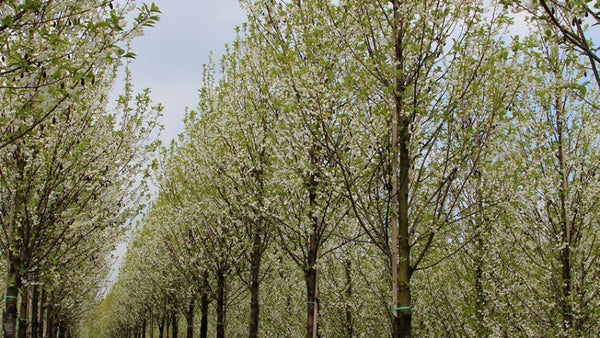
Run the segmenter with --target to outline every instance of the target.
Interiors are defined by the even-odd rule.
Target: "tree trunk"
[[[484,280],[483,271],[485,260],[483,256],[485,251],[484,239],[484,235],[483,231],[484,227],[484,220],[483,209],[484,207],[482,193],[482,179],[480,170],[476,170],[475,173],[477,184],[475,193],[478,210],[475,216],[475,227],[474,232],[476,233],[474,258],[475,272],[474,280],[475,296],[475,305],[477,325],[477,336],[489,336],[485,325],[486,323],[484,313],[486,301],[484,291]]]
[[[208,310],[209,302],[208,295],[206,291],[202,291],[201,304],[201,315],[200,334],[200,338],[207,338],[208,322]]]
[[[307,307],[306,338],[316,338],[318,335],[318,316],[319,312],[318,291],[318,272],[316,268],[319,246],[319,219],[316,214],[315,210],[317,206],[317,193],[318,183],[316,173],[311,173],[307,186],[309,194],[309,210],[312,229],[310,236],[307,257],[307,267],[304,272],[305,274]],[[317,147],[313,145],[310,150],[309,161],[311,165],[317,165]]]
[[[39,289],[40,291],[40,286],[34,285],[31,286],[32,292],[31,315],[31,337],[36,338],[40,336],[39,329],[39,308],[40,294]]]
[[[54,315],[52,312],[52,306],[48,306],[48,311],[47,309],[46,316],[48,317],[48,321],[47,334],[48,338],[55,338],[56,336],[55,320]]]
[[[47,332],[47,306],[48,306],[47,301],[47,291],[42,287],[44,286],[40,286],[41,292],[41,298],[40,315],[39,332],[38,330],[39,335],[45,337],[48,335]]]
[[[178,336],[178,330],[179,328],[178,323],[178,319],[177,312],[174,311],[172,315],[172,325],[171,323],[172,329],[172,338],[177,338]]]
[[[411,271],[410,262],[409,231],[408,211],[409,175],[409,152],[408,145],[410,141],[409,132],[409,118],[405,116],[401,118],[400,139],[400,188],[398,193],[399,207],[398,217],[399,225],[399,245],[398,284],[398,294],[399,324],[399,337],[411,337],[412,308],[410,286]]]
[[[19,315],[18,336],[20,338],[27,338],[28,320],[28,316],[29,294],[29,287],[21,288],[22,293],[22,297],[20,305]]]
[[[217,338],[226,338],[226,331],[225,327],[226,323],[226,296],[225,285],[226,281],[225,274],[223,270],[219,270],[217,273],[217,334]]]
[[[164,335],[163,331],[165,324],[165,320],[164,316],[161,316],[161,318],[158,324],[159,329],[158,336],[159,338],[163,338],[163,334]]]
[[[194,300],[192,299],[188,305],[188,309],[185,315],[187,326],[186,337],[189,338],[193,338],[194,330]]]
[[[58,338],[65,338],[66,334],[65,336],[65,328],[63,324],[59,324],[58,327]]]
[[[395,86],[395,107],[392,120],[392,164],[391,225],[392,229],[391,248],[393,315],[393,338],[411,337],[411,325],[412,315],[410,285],[411,270],[410,261],[408,210],[409,179],[410,161],[409,147],[410,139],[410,116],[404,111],[403,98],[406,88],[403,76],[403,34],[401,26],[400,9],[400,4],[398,0],[393,0],[394,24],[393,30],[395,43],[394,57],[395,65],[395,74],[394,78]]]
[[[141,338],[146,338],[146,334],[147,322],[145,318],[144,318],[142,322],[141,333]]]
[[[169,338],[170,329],[171,325],[171,319],[169,315],[167,314],[165,317],[165,337],[168,338]]]
[[[21,277],[15,264],[9,253],[6,281],[6,289],[4,298],[5,304],[5,309],[3,317],[3,338],[15,338],[16,334],[17,312],[18,292],[21,287]]]
[[[345,315],[346,337],[352,338],[354,334],[354,325],[353,327],[354,322],[352,314],[352,307],[347,303],[352,301],[352,291],[351,260],[347,259],[345,262],[346,284],[346,311]]]
[[[314,265],[305,271],[305,277],[307,301],[307,307],[306,338],[313,338],[317,336],[318,320],[318,288],[318,280],[317,271]]]
[[[561,248],[560,256],[562,287],[560,298],[562,301],[562,316],[563,320],[562,327],[567,336],[569,331],[573,328],[573,311],[571,303],[571,266],[570,262],[571,252],[571,234],[574,229],[569,229],[569,225],[567,212],[568,186],[567,169],[564,145],[563,115],[561,99],[559,94],[557,94],[555,103],[556,107],[556,124],[557,144],[558,174],[560,181],[559,193],[560,207],[560,226]]]
[[[250,265],[251,278],[250,293],[251,297],[250,304],[250,314],[249,337],[252,338],[257,338],[259,329],[259,312],[260,308],[259,299],[260,277],[260,271],[262,256],[262,239],[261,235],[262,231],[262,227],[254,230],[254,239],[253,248],[251,256],[251,267]]]

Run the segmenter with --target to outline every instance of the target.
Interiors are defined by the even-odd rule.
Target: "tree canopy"
[[[167,146],[153,142],[161,107],[152,103],[148,89],[135,95],[128,76],[115,112],[107,108],[108,91],[122,60],[136,56],[125,45],[143,27],[157,22],[158,7],[142,4],[130,27],[124,23],[127,8],[108,2],[27,1],[2,4],[2,101],[0,160],[1,253],[6,262],[4,332],[7,337],[35,332],[86,337],[213,336],[285,337],[538,336],[580,337],[600,335],[600,263],[600,198],[600,124],[597,65],[592,26],[598,17],[593,3],[490,1],[242,0],[248,18],[220,59],[205,65],[196,108],[186,112],[184,131]],[[113,246],[122,238],[129,238],[126,255],[113,285],[105,286]],[[526,34],[514,34],[515,17],[526,17]],[[145,204],[148,185],[152,185],[152,199]]]

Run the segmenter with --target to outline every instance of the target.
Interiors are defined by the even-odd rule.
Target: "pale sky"
[[[235,34],[235,27],[245,21],[246,16],[236,0],[154,0],[162,12],[160,20],[155,27],[147,28],[144,36],[136,38],[132,44],[132,51],[138,55],[131,63],[132,76],[135,89],[139,91],[146,87],[151,88],[153,101],[162,103],[165,107],[162,122],[165,127],[161,137],[165,144],[183,130],[183,119],[185,106],[195,110],[198,99],[198,91],[201,87],[202,65],[208,62],[211,50],[217,62],[224,51],[224,45],[233,41]]]
[[[195,109],[198,101],[198,92],[202,84],[202,65],[208,63],[211,51],[215,62],[219,60],[224,51],[225,44],[231,43],[235,36],[235,27],[245,21],[246,15],[239,5],[237,0],[155,0],[154,2],[162,12],[159,22],[152,28],[147,28],[144,36],[136,38],[131,45],[132,51],[138,55],[130,64],[135,92],[147,87],[151,89],[151,96],[154,102],[163,104],[164,108],[162,122],[164,129],[161,135],[162,142],[166,145],[183,130],[183,120],[185,108]],[[115,260],[110,282],[114,282],[126,251],[127,242],[121,242],[113,253]],[[122,89],[122,78],[115,85],[116,94]]]

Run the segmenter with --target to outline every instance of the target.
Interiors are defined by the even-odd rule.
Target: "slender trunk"
[[[260,269],[262,257],[262,239],[261,235],[262,231],[262,227],[255,229],[254,236],[253,250],[251,256],[251,264],[250,268],[251,272],[250,298],[250,316],[249,337],[254,338],[258,337],[259,323],[259,312],[260,308],[259,299],[260,275]]]
[[[409,132],[409,118],[405,116],[401,119],[400,140],[400,188],[398,193],[399,205],[398,219],[399,223],[399,248],[398,281],[398,298],[399,320],[400,325],[399,332],[399,337],[411,337],[412,308],[410,285],[411,272],[410,261],[409,230],[408,209],[409,179],[409,170],[410,166],[409,159],[409,150],[408,148],[410,139]]]
[[[206,291],[202,291],[201,304],[201,315],[200,334],[200,338],[207,338],[208,322],[208,310],[209,302],[208,295]]]
[[[47,322],[46,318],[47,314],[47,291],[40,285],[41,292],[41,296],[40,317],[39,315],[40,321],[38,331],[39,336],[46,337],[47,335]]]
[[[484,255],[485,250],[484,243],[484,235],[483,230],[484,224],[483,207],[484,209],[482,193],[481,195],[482,183],[481,172],[476,169],[475,173],[477,181],[477,186],[475,194],[478,207],[478,210],[475,217],[475,228],[474,230],[476,234],[474,259],[475,271],[474,285],[475,289],[475,305],[477,325],[477,336],[490,336],[485,326],[486,322],[484,317],[484,313],[486,301],[483,287],[484,283],[483,279]]]
[[[20,305],[19,315],[18,336],[20,338],[26,338],[27,336],[28,324],[27,326],[28,320],[28,316],[29,294],[29,287],[22,287],[22,299]]]
[[[486,302],[485,297],[483,290],[483,260],[481,256],[483,255],[483,241],[479,235],[475,243],[476,249],[474,260],[475,268],[475,278],[474,282],[475,284],[476,310],[477,328],[479,336],[485,336],[485,320],[483,315],[484,307]]]
[[[307,256],[308,262],[307,267],[304,272],[305,276],[307,305],[306,338],[316,338],[318,335],[318,316],[319,312],[318,291],[318,272],[316,266],[318,257],[319,243],[319,219],[315,212],[317,207],[317,194],[318,182],[316,173],[312,173],[308,182],[307,187],[309,194],[309,208],[312,231],[310,236]],[[316,146],[311,146],[309,161],[311,165],[316,165],[318,156]]]
[[[226,305],[225,307],[226,299],[226,287],[225,285],[226,281],[225,274],[223,270],[219,270],[217,273],[217,334],[217,338],[226,338]]]
[[[141,333],[141,338],[146,338],[146,334],[147,322],[145,318],[144,318],[142,322]]]
[[[15,165],[17,169],[15,175],[13,193],[10,198],[10,209],[8,213],[8,229],[5,229],[7,238],[5,238],[9,248],[7,252],[4,253],[7,261],[4,302],[5,306],[3,316],[3,338],[15,338],[17,331],[17,310],[18,292],[22,285],[22,275],[19,256],[17,248],[11,248],[13,244],[17,244],[13,236],[19,232],[17,227],[15,231],[15,224],[20,218],[21,210],[24,203],[23,191],[18,182],[25,182],[25,169],[26,162],[18,146],[15,152]]]
[[[64,333],[66,332],[65,328],[63,324],[59,324],[58,327],[58,337],[61,338],[65,338],[66,334]]]
[[[346,302],[345,316],[346,336],[350,338],[354,337],[354,325],[353,327],[354,322],[352,314],[352,307],[348,304],[351,304],[352,300],[352,289],[351,266],[351,260],[347,259],[345,262],[346,284],[346,288],[345,292],[346,294],[346,298],[345,302]]]
[[[567,332],[573,328],[573,317],[571,301],[571,266],[570,262],[571,250],[571,231],[574,229],[569,229],[569,225],[567,215],[567,196],[568,184],[565,153],[564,149],[563,130],[563,113],[561,107],[560,95],[556,95],[556,128],[558,147],[557,151],[558,167],[558,173],[560,181],[559,195],[560,203],[560,226],[562,247],[560,255],[562,286],[561,295],[562,303],[563,331]]]
[[[400,4],[398,0],[393,0],[394,24],[393,30],[395,43],[395,72],[394,78],[395,86],[395,107],[393,111],[392,128],[392,214],[391,262],[392,266],[393,309],[393,338],[411,337],[411,327],[412,315],[410,285],[411,270],[410,259],[408,212],[409,175],[410,163],[409,145],[410,139],[410,116],[404,111],[403,98],[406,87],[403,76],[403,34],[400,10]],[[396,259],[398,260],[396,269]]]
[[[172,325],[171,323],[172,329],[172,338],[177,338],[178,336],[178,332],[179,328],[178,323],[178,319],[177,312],[174,311],[172,315]]]
[[[154,338],[154,317],[152,314],[150,317],[150,338]]]
[[[31,315],[31,337],[35,338],[39,337],[39,315],[40,287],[35,284],[31,286],[32,292]]]
[[[168,315],[166,315],[166,317],[165,322],[166,320],[165,329],[165,334],[166,338],[169,338],[169,335],[171,324],[170,316]]]
[[[54,314],[53,313],[53,308],[51,305],[48,309],[48,314],[47,312],[48,320],[48,337],[51,338],[55,338],[56,336],[57,331],[56,324],[56,318]]]
[[[188,305],[188,309],[185,315],[187,326],[187,332],[186,337],[189,338],[193,338],[194,328],[194,300],[192,299]]]
[[[307,301],[307,307],[306,338],[313,338],[317,336],[318,322],[318,308],[319,304],[318,299],[318,278],[317,269],[315,268],[313,263],[311,267],[305,271],[305,277]]]
[[[5,303],[5,308],[3,318],[3,337],[8,338],[15,338],[16,334],[17,312],[18,292],[21,287],[21,277],[19,273],[14,260],[9,253],[6,281],[6,286],[4,299]]]
[[[159,338],[163,338],[163,331],[165,324],[165,320],[164,316],[161,316],[161,318],[158,324],[159,329],[158,336]]]

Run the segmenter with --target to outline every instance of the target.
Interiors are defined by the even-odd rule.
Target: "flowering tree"
[[[97,233],[113,232],[105,239],[117,237],[121,225],[138,210],[139,198],[144,191],[138,176],[141,172],[148,153],[153,148],[148,139],[156,127],[156,119],[161,107],[152,107],[147,91],[133,99],[131,87],[127,85],[125,93],[120,99],[119,114],[105,111],[107,83],[98,82],[99,90],[88,100],[72,104],[60,117],[54,117],[43,126],[15,141],[1,150],[2,168],[2,216],[1,223],[4,235],[0,243],[8,263],[6,274],[6,310],[4,318],[4,329],[7,336],[13,335],[16,316],[17,294],[29,274],[65,274],[73,256],[87,255],[97,249],[80,245]]]
[[[1,139],[0,148],[4,148],[35,129],[44,129],[44,123],[58,117],[75,103],[95,93],[96,82],[110,81],[114,69],[123,57],[135,57],[133,53],[127,51],[122,47],[135,36],[141,34],[143,26],[152,26],[158,19],[159,9],[154,5],[143,5],[131,26],[126,25],[125,17],[136,6],[132,0],[121,4],[111,1],[82,1],[76,2],[35,0],[26,2],[18,1],[3,1],[0,5],[0,55],[0,90],[3,108],[0,120]]]
[[[141,224],[112,294],[92,312],[114,337],[123,331],[143,335],[148,319],[158,318],[160,331],[170,324],[177,329],[176,316],[184,312],[189,325],[194,322],[195,302],[201,298],[201,334],[265,336],[535,336],[539,335],[574,336],[596,333],[598,298],[597,240],[598,140],[597,93],[589,85],[588,60],[569,49],[562,49],[544,24],[536,21],[535,34],[525,38],[504,34],[513,18],[505,8],[477,1],[305,1],[251,0],[242,2],[250,15],[222,59],[217,82],[213,63],[206,67],[197,110],[186,114],[185,130],[156,163],[158,195]]]

